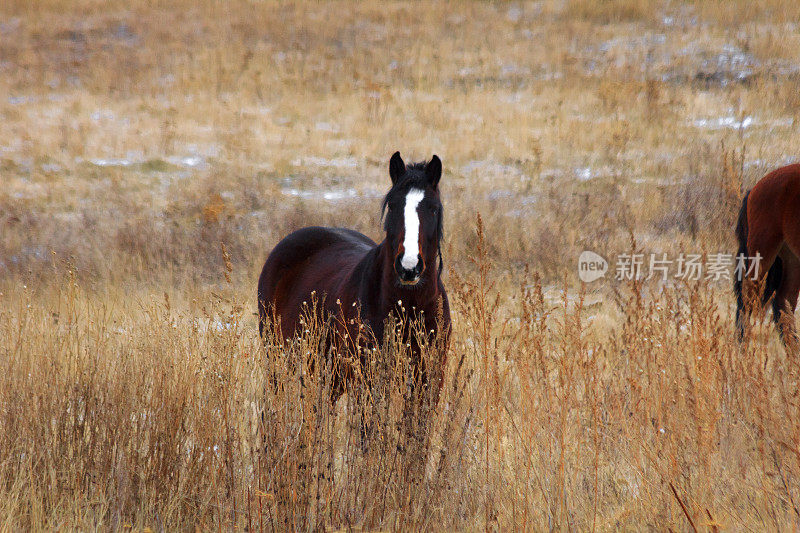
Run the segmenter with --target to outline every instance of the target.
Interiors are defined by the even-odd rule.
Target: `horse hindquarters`
[[[302,261],[287,261],[287,258],[281,256],[279,247],[276,247],[265,263],[260,276],[258,286],[259,332],[263,339],[268,332],[267,328],[272,327],[275,334],[280,342],[294,335],[301,310],[293,303],[297,299],[290,293],[293,287],[302,284],[303,272],[301,265]]]
[[[782,263],[777,257],[777,246],[770,241],[780,242],[780,238],[765,239],[764,236],[774,233],[764,226],[762,222],[763,218],[756,219],[758,228],[754,231],[749,227],[751,222],[748,217],[749,203],[752,190],[745,193],[739,212],[736,228],[736,234],[738,245],[737,257],[752,257],[757,253],[763,257],[767,255],[768,259],[760,267],[767,266],[767,271],[763,280],[764,290],[761,300],[763,306],[774,293],[780,284]],[[737,273],[734,280],[734,290],[737,302],[736,316],[737,334],[739,341],[743,340],[747,321],[752,312],[750,306],[756,299],[747,289],[753,287],[751,283],[746,282],[747,268]],[[760,196],[756,190],[756,202]]]
[[[739,243],[739,253],[749,257],[760,256],[759,278],[765,290],[759,299],[763,306],[772,297],[773,317],[784,343],[793,343],[795,339],[793,314],[800,291],[800,165],[790,165],[776,170],[766,175],[745,195],[740,212],[736,232]],[[750,313],[749,304],[755,301],[752,294],[749,299],[745,293],[742,281],[735,279],[735,289],[737,300],[737,323],[740,339],[743,335],[746,318]],[[744,285],[752,286],[752,282],[745,281]]]
[[[257,293],[258,300],[259,322],[259,335],[263,340],[265,337],[265,329],[267,325],[274,322],[272,315],[276,308],[275,295],[278,279],[276,268],[271,255],[265,263],[259,278]]]
[[[737,273],[734,282],[734,288],[737,302],[736,321],[738,339],[743,340],[747,320],[752,313],[751,305],[757,302],[763,307],[772,297],[773,318],[782,336],[783,332],[781,317],[781,311],[785,308],[793,278],[789,269],[795,264],[790,260],[793,255],[786,246],[779,225],[762,215],[754,220],[747,215],[747,211],[755,211],[758,215],[762,213],[760,205],[753,206],[748,204],[753,191],[748,191],[743,200],[736,229],[736,233],[739,246],[737,256],[750,257],[761,256],[758,266],[758,281],[748,279],[748,269],[757,266],[747,263],[744,271]],[[756,287],[764,287],[759,298],[751,291]]]

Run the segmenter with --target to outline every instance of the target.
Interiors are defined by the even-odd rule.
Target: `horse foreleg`
[[[782,340],[784,344],[790,352],[797,353],[799,346],[796,330],[794,314],[800,292],[800,259],[794,250],[791,241],[788,246],[781,251],[780,256],[783,264],[781,280],[773,301],[773,316]]]
[[[777,292],[773,301],[773,318],[781,338],[785,346],[793,352],[797,350],[797,339],[794,316],[794,311],[797,302],[798,290],[800,290],[800,276],[797,271],[790,273],[784,272],[781,285]]]

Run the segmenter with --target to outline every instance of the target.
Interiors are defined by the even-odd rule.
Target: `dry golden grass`
[[[624,283],[610,279],[580,287],[575,268],[580,251],[591,248],[610,258],[634,248],[650,253],[734,252],[733,223],[742,191],[770,169],[794,159],[800,147],[800,12],[795,2],[674,2],[641,0],[499,3],[362,3],[38,1],[9,0],[0,11],[0,529],[374,529],[783,530],[800,528],[800,415],[798,358],[785,354],[770,325],[756,324],[750,343],[735,342],[730,283]],[[348,394],[334,407],[327,401],[328,373],[319,370],[316,330],[292,348],[261,345],[254,316],[256,276],[270,248],[286,233],[309,224],[348,226],[380,239],[379,203],[388,183],[388,156],[397,149],[410,161],[438,154],[444,162],[446,284],[452,295],[454,331],[441,400],[435,412],[410,394],[403,347],[388,342],[366,370],[373,395],[365,407]],[[366,450],[359,443],[362,418],[376,433]]]

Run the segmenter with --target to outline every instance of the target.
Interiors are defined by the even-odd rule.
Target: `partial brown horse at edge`
[[[797,338],[793,314],[800,294],[800,164],[793,164],[776,169],[769,173],[756,183],[744,196],[739,214],[736,230],[739,247],[738,254],[751,258],[761,255],[759,270],[760,286],[765,287],[761,298],[761,306],[772,297],[773,318],[784,344],[791,349],[797,349]],[[759,298],[749,298],[746,288],[750,284],[739,275],[734,279],[737,302],[736,320],[739,339],[744,337],[749,314],[753,312],[750,302]]]

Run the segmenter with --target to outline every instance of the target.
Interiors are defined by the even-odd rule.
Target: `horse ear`
[[[440,160],[437,155],[433,155],[432,159],[426,164],[425,169],[426,176],[430,184],[435,188],[436,188],[441,177],[442,171],[442,164]]]
[[[406,166],[402,159],[399,150],[392,155],[390,160],[389,169],[390,176],[393,184],[397,182],[406,172]]]

